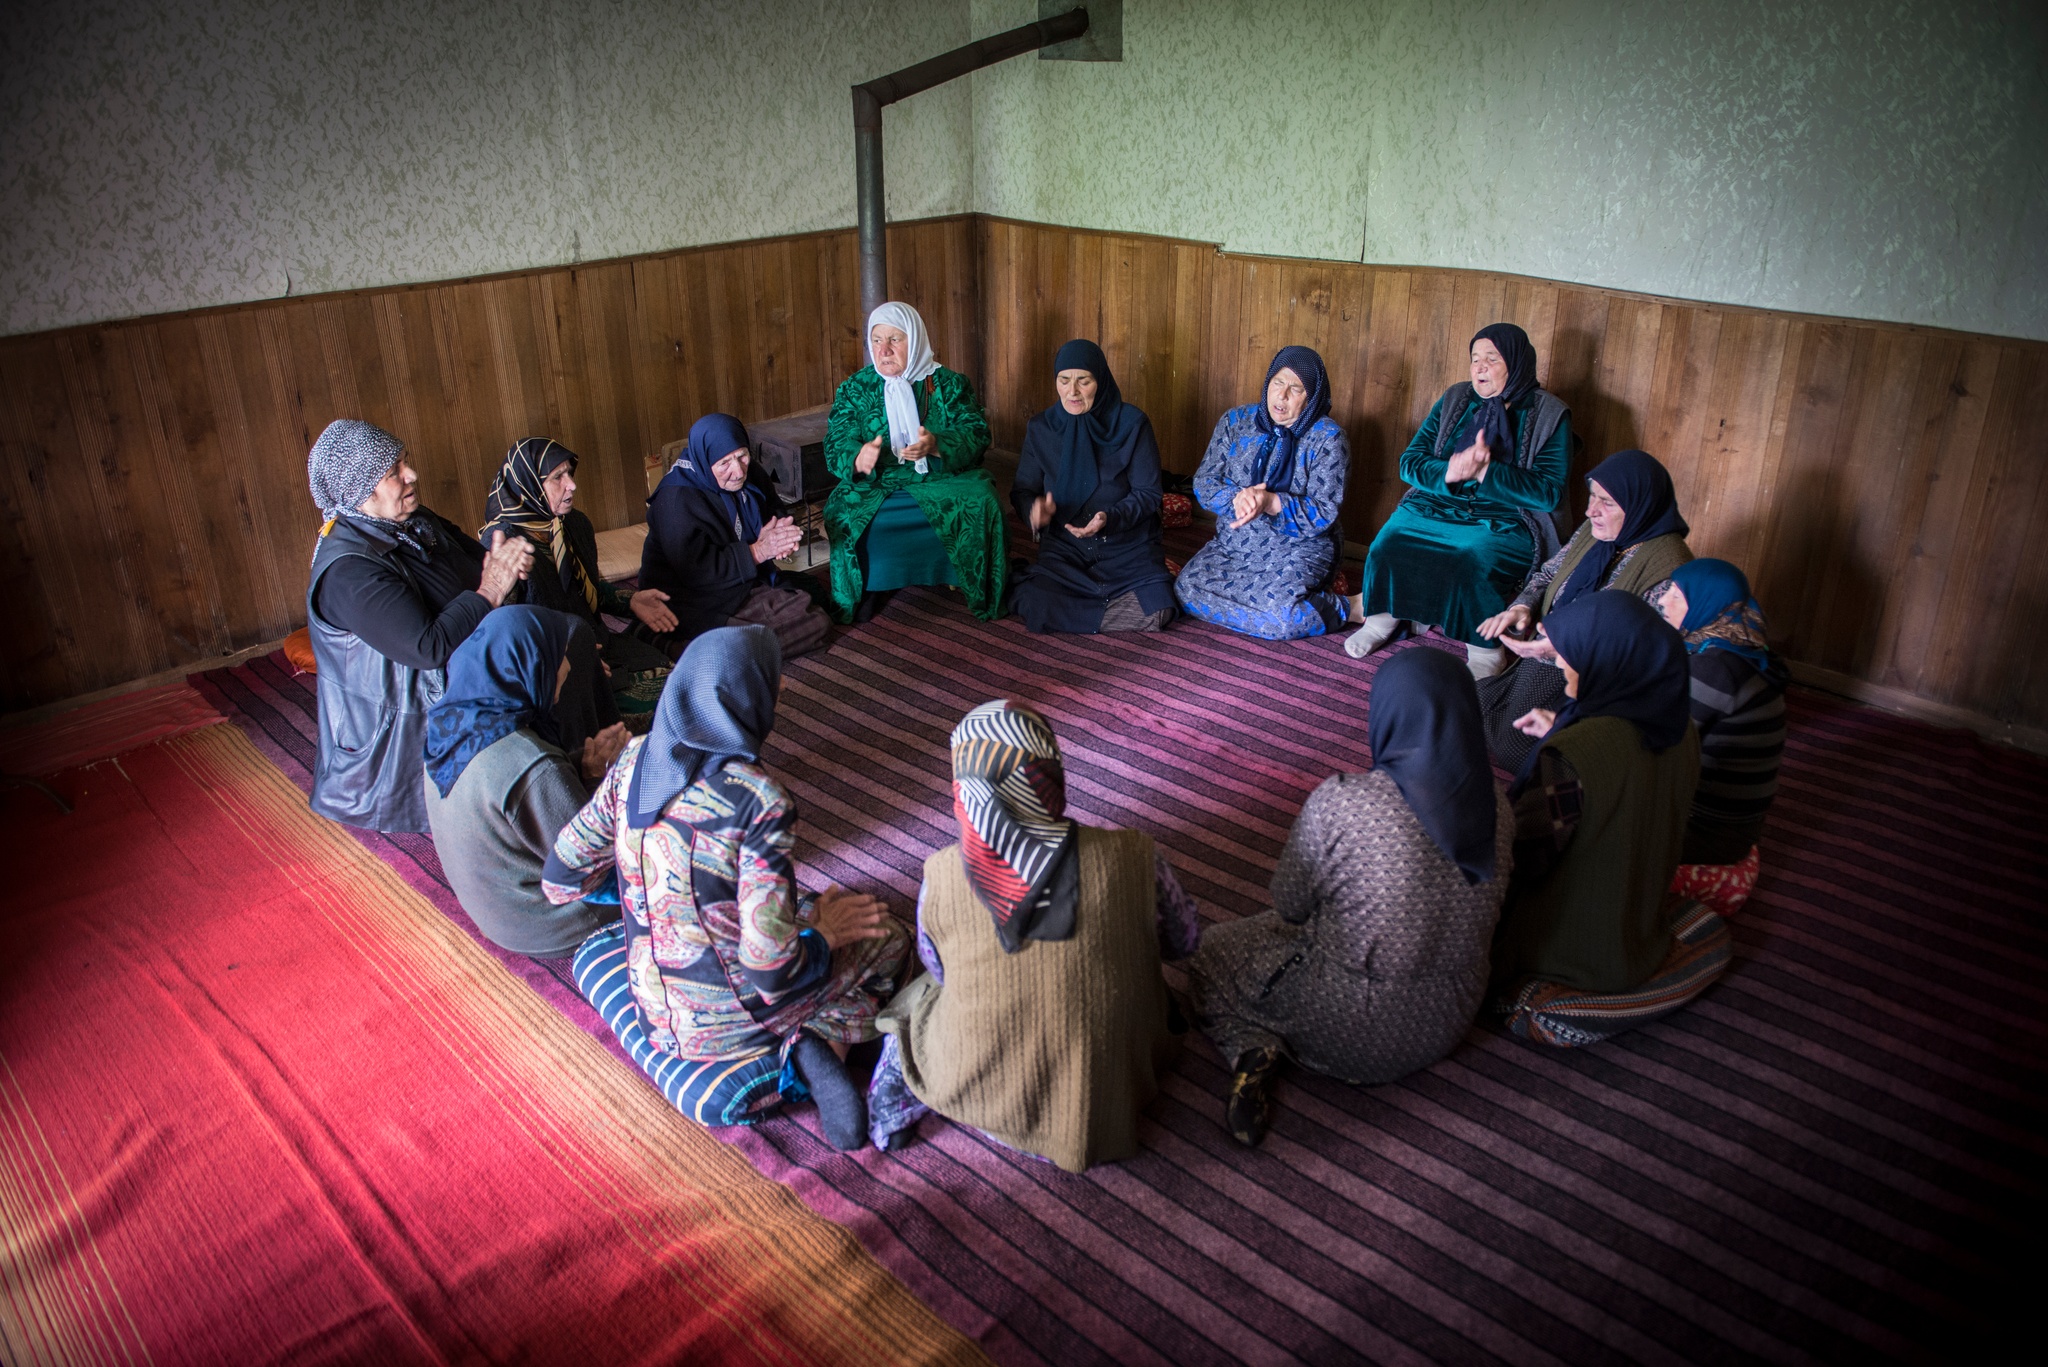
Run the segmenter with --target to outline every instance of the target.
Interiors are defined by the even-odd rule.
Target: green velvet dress
[[[1005,522],[992,480],[981,465],[991,438],[982,406],[967,378],[942,366],[914,386],[921,421],[937,442],[924,474],[895,457],[888,434],[881,377],[870,364],[837,388],[824,448],[827,465],[840,482],[824,503],[824,521],[831,548],[831,579],[834,616],[849,622],[867,587],[867,570],[872,570],[879,588],[914,583],[958,583],[970,612],[988,621],[1000,615],[1007,564]],[[880,436],[881,456],[872,474],[858,475],[854,465],[862,445]],[[943,552],[943,564],[933,553],[932,540]]]
[[[1440,628],[1446,636],[1475,645],[1492,645],[1478,635],[1477,625],[1505,608],[1536,564],[1536,547],[1521,515],[1524,510],[1547,512],[1560,505],[1568,475],[1570,444],[1569,416],[1564,417],[1527,470],[1510,460],[1495,458],[1483,481],[1444,482],[1448,461],[1433,457],[1442,415],[1440,398],[1402,456],[1398,473],[1412,487],[1374,539],[1364,568],[1363,609],[1366,616],[1382,613]],[[1513,409],[1518,444],[1528,438],[1535,406],[1525,403]],[[1475,395],[1453,419],[1461,426],[1482,401]]]

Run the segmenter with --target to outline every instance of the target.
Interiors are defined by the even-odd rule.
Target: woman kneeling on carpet
[[[1377,671],[1368,706],[1373,769],[1328,778],[1306,801],[1274,870],[1272,911],[1210,929],[1189,968],[1197,1018],[1233,1071],[1225,1121],[1239,1142],[1256,1146],[1269,1128],[1271,1081],[1284,1057],[1349,1083],[1367,1085],[1391,1081],[1442,1058],[1464,1037],[1482,1003],[1488,979],[1488,951],[1511,866],[1514,817],[1488,763],[1474,685],[1466,665],[1443,651],[1424,646],[1394,653]]]
[[[1165,566],[1159,514],[1162,497],[1157,444],[1147,415],[1123,399],[1100,346],[1079,338],[1061,346],[1054,361],[1057,402],[1030,420],[1011,494],[1012,504],[1039,544],[1038,561],[1017,580],[1014,608],[1031,631],[1083,633],[1159,630],[1175,616],[1173,578]]]
[[[588,799],[588,785],[599,781],[628,738],[624,726],[615,724],[586,741],[578,766],[559,748],[555,709],[571,667],[568,652],[576,618],[546,609],[515,605],[492,613],[450,658],[445,694],[428,712],[426,729],[427,813],[439,859],[458,900],[490,941],[513,952],[542,957],[568,956],[597,927],[618,917],[616,908],[573,901],[558,906],[541,894],[542,867],[560,832]]]
[[[317,667],[318,738],[310,801],[312,811],[347,824],[387,832],[427,832],[420,758],[426,710],[440,693],[447,660],[494,608],[502,604],[531,566],[532,546],[522,538],[496,535],[489,551],[419,503],[416,475],[398,438],[366,421],[341,419],[330,423],[308,453],[309,488],[325,520],[316,546],[307,594],[308,628]]]
[[[1678,941],[1719,927],[1721,958],[1725,964],[1725,928],[1716,916],[1704,931],[1687,920],[1693,906],[1669,895],[1699,777],[1699,743],[1689,712],[1689,673],[1682,639],[1647,604],[1631,593],[1600,590],[1550,614],[1542,628],[1555,648],[1568,700],[1562,710],[1532,712],[1519,722],[1538,741],[1509,791],[1517,824],[1514,876],[1493,947],[1493,982],[1506,995],[1515,1030],[1557,1043],[1583,1043],[1686,1001],[1720,970],[1703,974]],[[1539,1018],[1565,996],[1583,1013],[1577,1025],[1547,1030]],[[1645,991],[1654,977],[1663,987]]]
[[[868,1130],[865,1098],[843,1068],[846,1047],[875,1038],[875,1014],[900,985],[909,938],[877,898],[834,888],[814,897],[799,890],[792,861],[796,807],[759,761],[774,720],[781,675],[779,645],[768,627],[748,625],[714,629],[690,642],[666,684],[649,736],[631,741],[593,798],[560,833],[543,874],[547,899],[563,905],[616,884],[625,913],[620,927],[594,935],[575,956],[577,985],[610,1023],[628,1052],[680,1110],[707,1125],[745,1123],[780,1099],[816,1098],[827,1142],[844,1151],[864,1145]]]
[[[1683,633],[1691,671],[1691,713],[1700,736],[1701,773],[1673,891],[1699,899],[1723,915],[1732,914],[1747,900],[1761,867],[1757,841],[1774,798],[1786,731],[1785,689],[1790,674],[1766,639],[1764,618],[1742,570],[1723,559],[1698,559],[1677,567],[1660,606],[1666,621]]]
[[[507,596],[507,604],[525,604],[570,614],[585,624],[596,654],[577,666],[605,685],[564,695],[563,705],[578,713],[558,717],[567,733],[589,736],[618,720],[621,712],[648,713],[670,662],[666,656],[629,632],[612,630],[603,617],[658,623],[667,613],[662,594],[644,589],[628,595],[600,576],[595,529],[588,516],[574,506],[580,457],[549,437],[527,437],[511,446],[488,496],[482,539],[488,544],[497,533],[527,541],[535,550],[530,574]]]
[[[1190,615],[1242,633],[1274,641],[1322,635],[1347,621],[1348,605],[1328,587],[1342,546],[1341,512],[1351,456],[1343,429],[1327,416],[1332,400],[1322,358],[1310,347],[1281,348],[1270,364],[1262,401],[1227,411],[1219,421],[1195,477],[1195,498],[1217,518],[1215,535],[1185,565],[1176,582],[1177,597]]]
[[[1057,740],[1043,717],[1015,703],[990,701],[968,713],[951,736],[955,805],[962,839],[926,860],[918,911],[918,951],[927,970],[891,1002],[878,1023],[887,1036],[869,1096],[876,1141],[881,1148],[902,1148],[928,1109],[1074,1172],[1134,1155],[1138,1117],[1179,1046],[1159,962],[1193,953],[1201,930],[1195,907],[1148,835],[1088,827],[1065,818],[1064,774]]]
[[[640,585],[663,592],[673,623],[656,641],[672,656],[679,655],[689,640],[716,626],[753,622],[775,631],[785,661],[824,646],[830,623],[815,601],[816,581],[809,574],[779,574],[774,563],[800,546],[802,536],[751,462],[748,433],[737,417],[717,412],[698,419],[689,432],[687,447],[647,501],[648,531],[643,547]]]
[[[992,480],[981,466],[991,438],[982,406],[968,378],[937,363],[920,316],[906,304],[891,302],[879,306],[868,320],[869,363],[837,388],[823,454],[838,483],[824,502],[834,613],[842,622],[865,620],[894,589],[918,585],[958,585],[971,613],[986,621],[1001,615],[1005,579],[1007,530]]]
[[[1552,613],[1594,592],[1611,589],[1639,595],[1653,608],[1661,599],[1672,570],[1692,557],[1685,540],[1689,527],[1679,512],[1671,477],[1658,460],[1641,450],[1626,450],[1610,456],[1589,473],[1587,517],[1563,548],[1532,574],[1514,603],[1476,628],[1481,636],[1496,640],[1519,659],[1502,672],[1479,680],[1479,693],[1489,746],[1506,768],[1519,770],[1532,745],[1518,721],[1533,710],[1558,711],[1566,701],[1563,676],[1555,664],[1551,644],[1534,629]]]

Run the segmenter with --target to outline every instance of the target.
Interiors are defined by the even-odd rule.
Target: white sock
[[[1345,641],[1345,650],[1350,657],[1362,659],[1386,643],[1398,629],[1399,619],[1389,613],[1379,613],[1367,617],[1363,625]]]
[[[1484,679],[1500,673],[1506,666],[1508,654],[1504,647],[1483,647],[1467,644],[1467,667],[1475,679]]]

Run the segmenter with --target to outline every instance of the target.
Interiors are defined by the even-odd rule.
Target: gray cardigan
[[[470,761],[445,799],[430,778],[425,783],[427,816],[444,871],[461,904],[488,939],[506,949],[538,957],[569,956],[589,933],[619,916],[618,908],[574,903],[553,907],[541,893],[541,869],[561,830],[589,799],[576,769],[563,752],[522,728],[490,745]]]

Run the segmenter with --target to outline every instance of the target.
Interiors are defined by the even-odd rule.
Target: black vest
[[[417,671],[388,659],[352,633],[323,620],[314,607],[325,570],[346,556],[364,556],[395,571],[418,591],[416,581],[392,542],[378,538],[346,519],[328,526],[315,552],[308,591],[308,628],[317,668],[318,734],[310,809],[342,823],[383,832],[429,832],[424,796],[424,737],[426,713],[444,692],[444,670]]]

